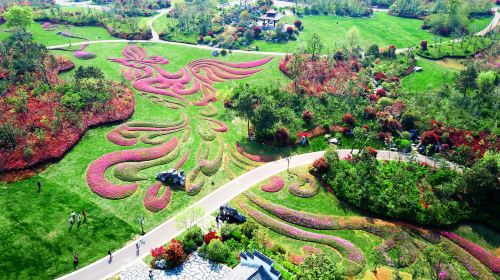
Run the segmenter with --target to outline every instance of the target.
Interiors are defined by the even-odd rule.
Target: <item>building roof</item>
[[[279,21],[283,16],[284,15],[278,14],[277,14],[273,16],[272,16],[268,14],[267,14],[265,15],[264,15],[260,17],[259,18],[259,19],[264,20],[272,20]]]
[[[254,252],[248,252],[250,251],[240,253],[240,264],[233,269],[223,280],[281,280],[282,278],[281,273],[273,267],[273,261],[255,249]]]

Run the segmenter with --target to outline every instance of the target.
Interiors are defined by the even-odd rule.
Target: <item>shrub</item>
[[[426,132],[422,133],[421,138],[420,140],[423,145],[434,145],[438,144],[440,138],[439,137],[434,131],[424,131]]]
[[[286,250],[281,244],[277,243],[276,243],[272,246],[271,250],[273,253],[279,255],[279,254],[284,255],[286,254]]]
[[[372,45],[371,45],[367,51],[366,55],[371,55],[377,58],[380,56],[379,47],[378,45],[374,44]]]
[[[212,240],[207,246],[206,250],[208,259],[215,261],[222,262],[226,262],[227,260],[230,256],[230,250],[221,240],[217,239]]]
[[[158,257],[164,254],[165,252],[165,248],[162,246],[152,249],[151,250],[151,256],[154,258]]]
[[[370,106],[364,109],[364,115],[366,119],[374,119],[376,115],[376,109]]]
[[[422,40],[420,43],[420,47],[422,51],[427,51],[428,47],[427,46],[428,42],[426,40]]]
[[[294,28],[292,26],[288,26],[286,29],[286,32],[290,35],[292,35],[294,31]]]
[[[275,145],[284,146],[288,145],[290,140],[289,137],[288,129],[285,127],[280,127],[276,132],[274,138]]]
[[[221,236],[223,241],[226,241],[232,239],[239,241],[242,237],[242,233],[240,228],[238,225],[234,224],[224,224],[221,229]]]
[[[258,227],[256,223],[252,221],[247,221],[241,225],[241,231],[248,239],[252,239],[254,237],[254,233],[256,232]]]
[[[205,244],[210,244],[213,239],[216,239],[221,240],[221,238],[219,234],[215,231],[210,231],[205,235],[203,239]]]
[[[342,121],[343,122],[348,125],[352,127],[353,126],[354,126],[356,122],[356,118],[351,114],[349,113],[347,113],[343,116]]]
[[[184,249],[186,253],[190,253],[194,251],[200,246],[204,243],[203,233],[202,232],[200,227],[196,225],[187,230],[186,233],[181,241]]]
[[[312,112],[308,110],[304,110],[302,114],[302,118],[305,122],[309,124],[310,123],[311,123],[313,118],[313,114]]]
[[[301,21],[297,19],[297,20],[294,21],[294,25],[296,28],[300,30],[302,27],[302,23]]]
[[[220,53],[222,56],[226,56],[227,54],[227,50],[223,49],[222,49]]]
[[[181,242],[175,239],[173,239],[167,246],[165,250],[164,256],[165,256],[167,262],[167,266],[172,268],[175,267],[183,261],[184,257],[184,251]]]
[[[324,174],[329,170],[329,166],[328,163],[324,157],[323,157],[316,159],[313,164],[313,169],[314,173],[319,174],[319,175]]]
[[[74,74],[74,78],[78,80],[79,79],[93,78],[94,79],[104,79],[104,74],[101,69],[93,66],[79,66],[76,70]]]

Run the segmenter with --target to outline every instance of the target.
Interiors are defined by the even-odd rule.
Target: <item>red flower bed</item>
[[[156,183],[152,185],[146,193],[144,197],[144,204],[146,208],[150,211],[155,213],[160,211],[167,207],[170,201],[171,197],[171,191],[170,187],[166,186],[163,194],[161,197],[157,197],[158,194],[162,186],[162,182],[156,182]]]
[[[270,178],[268,183],[264,185],[261,186],[261,190],[265,191],[266,192],[277,192],[281,190],[284,186],[284,180],[279,176],[274,176]]]
[[[275,160],[275,158],[271,156],[263,155],[259,155],[251,154],[247,152],[245,152],[243,147],[238,143],[236,143],[236,148],[238,152],[239,153],[245,157],[253,161],[260,162],[270,162]]]

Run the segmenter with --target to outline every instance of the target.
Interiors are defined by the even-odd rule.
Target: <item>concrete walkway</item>
[[[205,214],[205,218],[219,209],[219,206],[228,202],[251,187],[275,174],[287,170],[287,159],[281,159],[263,165],[249,171],[224,185],[200,200],[191,205],[186,209],[144,235],[141,240],[140,253],[136,252],[135,241],[129,244],[117,251],[113,253],[113,261],[109,263],[107,256],[89,265],[58,279],[77,280],[86,280],[105,279],[114,275],[122,271],[131,264],[143,258],[149,254],[150,250],[168,242],[184,231],[175,227],[175,218],[185,212],[187,212],[195,208],[202,208]],[[315,160],[323,155],[325,151],[321,151],[292,156],[290,160],[290,168],[312,164]],[[383,151],[379,151],[377,158],[383,160],[395,160],[408,161],[408,156],[397,152]],[[424,162],[432,166],[437,165],[437,161],[431,158],[417,154],[416,160],[420,162]],[[350,154],[350,150],[344,149],[337,150],[341,159]],[[354,149],[354,154],[358,151]]]
[[[147,25],[147,27],[151,30],[152,36],[153,37],[149,40],[152,41],[156,42],[160,41],[159,35],[154,28],[153,24],[154,22],[154,21],[163,16],[169,12],[171,8],[166,8],[168,9],[164,9],[158,10],[159,13],[148,20]]]

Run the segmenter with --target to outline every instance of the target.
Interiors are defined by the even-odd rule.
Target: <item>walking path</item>
[[[113,253],[113,261],[109,263],[107,256],[89,265],[58,279],[68,280],[105,279],[125,270],[131,264],[143,258],[149,254],[150,250],[168,242],[184,231],[175,227],[176,223],[175,218],[185,212],[189,212],[195,208],[202,208],[205,214],[205,218],[219,209],[219,206],[228,202],[251,187],[275,174],[287,170],[288,165],[286,158],[268,163],[249,171],[224,185],[210,194],[206,196],[146,234],[141,239],[140,253],[136,252],[135,242],[130,243],[117,251]],[[290,159],[290,168],[312,164],[315,160],[323,155],[325,151],[320,151],[293,156]],[[379,151],[377,158],[381,160],[394,160],[409,161],[408,156],[397,152],[385,151]],[[420,162],[424,162],[432,166],[437,166],[437,160],[421,155],[416,155],[416,160]],[[343,149],[338,150],[339,157],[343,158],[350,154],[351,150]],[[354,154],[358,151],[354,149]]]
[[[163,16],[169,12],[171,8],[166,8],[168,9],[164,9],[158,10],[159,13],[148,20],[147,25],[147,27],[151,30],[152,36],[153,37],[149,40],[155,42],[161,41],[160,40],[159,35],[154,28],[153,24],[154,22],[154,21]]]

